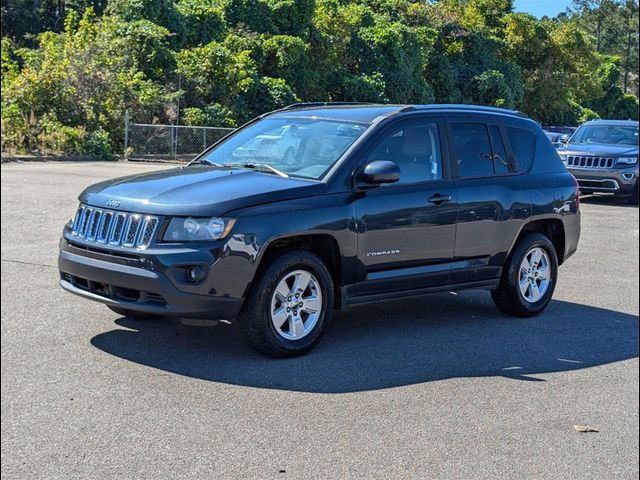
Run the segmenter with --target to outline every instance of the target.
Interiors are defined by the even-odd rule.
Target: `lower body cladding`
[[[60,284],[63,289],[85,298],[103,303],[111,307],[149,314],[201,319],[209,318],[224,319],[235,319],[242,308],[242,296],[234,297],[225,292],[225,288],[214,284],[225,282],[224,277],[216,275],[216,265],[207,265],[205,259],[211,259],[211,252],[205,251],[191,253],[189,262],[197,266],[195,270],[196,275],[189,279],[189,267],[182,262],[178,265],[155,269],[153,257],[141,257],[137,259],[134,255],[122,258],[93,250],[88,250],[68,242],[63,237],[58,260],[61,279]]]
[[[629,196],[633,194],[638,183],[638,173],[632,169],[603,169],[589,168],[581,169],[568,167],[569,172],[577,179],[580,189],[584,193],[611,193],[623,196]]]

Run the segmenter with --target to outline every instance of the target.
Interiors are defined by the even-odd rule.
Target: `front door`
[[[457,214],[457,190],[445,167],[442,137],[444,131],[441,123],[431,118],[414,118],[403,120],[388,127],[378,139],[365,156],[364,164],[377,160],[390,160],[400,167],[400,179],[397,183],[386,185],[364,192],[356,202],[358,237],[359,282],[356,286],[356,295],[366,295],[384,292],[418,289],[448,283],[450,263],[453,259]]]

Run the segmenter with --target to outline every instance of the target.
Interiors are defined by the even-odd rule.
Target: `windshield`
[[[638,134],[639,130],[637,126],[607,125],[584,125],[579,128],[571,139],[569,143],[574,144],[601,144],[638,146]]]
[[[316,179],[320,179],[333,165],[347,149],[370,125],[364,124],[313,118],[285,117],[263,119],[241,130],[206,153],[198,160],[225,166],[267,165],[290,176]]]

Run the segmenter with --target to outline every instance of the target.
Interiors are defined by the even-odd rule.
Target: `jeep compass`
[[[63,229],[59,256],[60,286],[71,293],[103,303],[119,314],[138,319],[157,316],[238,321],[255,349],[276,357],[298,356],[314,347],[329,324],[334,309],[437,292],[464,289],[488,289],[497,307],[510,316],[527,317],[539,314],[548,305],[557,283],[558,267],[576,251],[580,234],[579,187],[538,124],[520,113],[497,108],[457,105],[385,105],[312,103],[294,105],[259,117],[210,147],[189,164],[167,170],[109,180],[88,187],[79,197],[80,204],[74,217]]]

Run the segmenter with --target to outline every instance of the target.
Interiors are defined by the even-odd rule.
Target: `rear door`
[[[414,289],[447,283],[449,275],[449,264],[453,259],[457,210],[457,190],[448,170],[448,162],[443,161],[447,156],[443,121],[432,117],[414,117],[394,123],[383,132],[365,154],[360,165],[376,160],[389,160],[397,164],[401,170],[400,180],[396,183],[359,193],[356,202],[358,233],[358,259],[360,283],[356,287],[356,294],[372,294],[384,292]]]
[[[458,191],[458,222],[451,278],[452,283],[465,283],[498,278],[501,273],[501,267],[522,223],[530,214],[530,195],[525,176],[518,174],[516,161],[509,147],[505,128],[495,117],[467,116],[459,119],[452,118],[448,123],[448,128],[452,158],[452,169]]]

